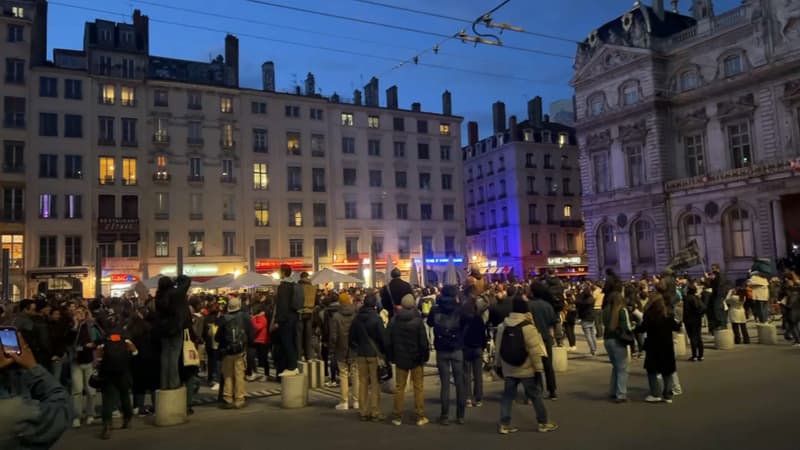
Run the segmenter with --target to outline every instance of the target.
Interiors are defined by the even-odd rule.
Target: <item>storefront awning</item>
[[[89,272],[87,268],[64,268],[66,269],[44,270],[32,270],[28,272],[28,276],[32,279],[70,278],[83,278],[87,277]]]

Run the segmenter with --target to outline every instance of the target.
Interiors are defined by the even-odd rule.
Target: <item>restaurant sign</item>
[[[576,265],[580,265],[582,262],[581,257],[549,257],[547,260],[547,264],[553,266]]]

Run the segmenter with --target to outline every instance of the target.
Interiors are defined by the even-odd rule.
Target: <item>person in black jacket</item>
[[[549,400],[557,400],[556,385],[556,378],[552,361],[555,328],[558,322],[558,317],[552,306],[553,301],[550,297],[552,296],[548,286],[540,282],[532,284],[529,306],[534,319],[535,324],[543,340],[547,350],[547,357],[543,357],[546,385],[549,395]]]
[[[277,289],[274,324],[277,340],[274,346],[279,357],[276,361],[276,368],[279,377],[296,375],[298,371],[297,330],[299,315],[298,311],[302,308],[302,302],[298,303],[298,299],[304,298],[295,294],[296,285],[289,280],[292,271],[288,265],[281,265],[282,280]]]
[[[132,359],[132,386],[134,410],[141,416],[149,415],[151,411],[145,405],[145,394],[150,391],[151,405],[155,405],[155,392],[159,386],[159,380],[158,359],[156,351],[156,343],[153,337],[153,328],[151,322],[147,320],[151,312],[144,306],[139,306],[134,314],[128,326],[127,330],[131,340],[138,350],[138,354]]]
[[[596,311],[594,307],[595,300],[592,294],[593,287],[591,283],[586,283],[576,299],[576,309],[578,317],[581,322],[581,326],[592,356],[596,355],[597,349],[597,342],[595,326]]]
[[[378,358],[384,358],[386,354],[386,348],[384,336],[384,327],[381,319],[376,310],[377,302],[377,296],[373,292],[365,297],[364,304],[357,314],[350,329],[349,336],[350,349],[356,356],[356,361],[358,369],[359,383],[360,416],[362,421],[382,422],[385,418],[380,412],[380,388],[377,371],[378,365]]]
[[[441,415],[438,422],[442,425],[449,425],[450,393],[450,374],[452,374],[456,389],[456,418],[458,424],[464,424],[466,403],[464,376],[464,358],[463,353],[466,322],[463,317],[463,313],[458,304],[458,286],[447,285],[443,289],[427,320],[428,325],[434,330],[434,344],[440,381]]]
[[[704,357],[704,349],[702,337],[702,319],[706,309],[706,305],[698,294],[696,284],[691,280],[687,289],[687,295],[684,302],[683,319],[690,342],[692,351],[692,356],[690,361],[703,361]]]
[[[482,357],[483,351],[488,341],[486,327],[481,316],[478,311],[477,300],[473,289],[468,289],[471,293],[462,308],[464,314],[465,332],[463,353],[464,357],[464,381],[467,394],[466,407],[482,407],[483,387],[483,362]]]
[[[394,316],[395,312],[401,305],[402,298],[406,295],[413,295],[413,291],[411,285],[407,282],[401,279],[401,273],[399,269],[395,268],[391,272],[391,281],[380,290],[380,293],[382,308],[387,311],[390,319]]]
[[[406,294],[401,301],[402,309],[398,311],[388,327],[387,346],[387,358],[397,366],[395,375],[396,385],[392,423],[397,426],[401,425],[404,412],[404,396],[409,376],[410,375],[414,390],[415,410],[418,426],[422,426],[428,423],[424,410],[424,366],[429,358],[429,345],[424,324],[416,308],[416,302],[412,294]]]
[[[158,288],[156,294],[156,306],[159,317],[159,330],[161,338],[160,371],[160,388],[166,390],[179,388],[181,384],[179,370],[179,365],[182,350],[183,332],[190,324],[187,294],[191,281],[189,277],[181,275],[174,282],[168,277],[159,278]]]

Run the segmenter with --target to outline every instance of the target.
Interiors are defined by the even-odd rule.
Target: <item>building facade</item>
[[[12,257],[12,296],[17,299],[35,292],[60,291],[93,296],[98,275],[105,294],[125,291],[136,280],[177,273],[178,251],[183,251],[184,272],[198,280],[251,269],[271,274],[284,262],[299,270],[333,267],[363,276],[373,245],[377,251],[380,280],[387,260],[405,270],[424,253],[432,259],[463,255],[464,240],[460,158],[436,159],[458,146],[461,118],[451,115],[449,92],[445,95],[442,114],[400,109],[395,86],[387,90],[387,106],[379,105],[376,78],[365,87],[369,103],[361,104],[359,91],[352,103],[315,94],[313,74],[293,93],[274,92],[274,63],[264,63],[264,90],[240,88],[238,38],[228,35],[225,39],[225,55],[204,63],[150,55],[148,18],[136,10],[131,24],[97,20],[85,25],[83,50],[55,49],[52,61],[46,59],[47,1],[2,1],[5,63],[2,193],[0,234]],[[409,168],[408,188],[392,188],[395,168],[405,163]],[[429,179],[430,190],[418,191],[418,178]],[[402,142],[410,150],[400,158],[394,151]],[[345,175],[346,167],[356,169],[354,185]],[[94,267],[99,254],[103,263],[99,276]],[[422,151],[423,143],[431,149],[427,158]],[[403,201],[408,213],[399,215]]]
[[[505,105],[499,101],[493,105],[494,130],[491,137],[479,139],[477,123],[469,122],[469,145],[463,148],[467,237],[470,262],[493,279],[522,278],[533,276],[551,268],[560,276],[579,277],[586,274],[580,194],[579,154],[573,128],[550,121],[549,116],[542,114],[542,98],[536,97],[528,103],[528,119],[518,123],[516,116],[511,116],[506,124]]]
[[[711,0],[692,1],[690,16],[678,14],[679,1],[672,1],[673,12],[665,11],[663,0],[654,0],[651,6],[638,4],[619,18],[596,29],[578,46],[573,82],[576,99],[588,249],[590,273],[597,275],[609,267],[624,276],[664,269],[673,254],[693,240],[699,244],[705,267],[693,268],[699,272],[716,262],[732,274],[745,272],[757,256],[776,259],[788,256],[800,235],[800,223],[796,215],[800,182],[794,175],[792,162],[800,153],[800,96],[800,5],[782,0],[748,0],[732,10],[716,16]]]

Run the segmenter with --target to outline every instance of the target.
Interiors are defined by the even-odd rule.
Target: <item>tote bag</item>
[[[183,353],[183,363],[184,367],[195,367],[200,365],[200,359],[199,354],[195,345],[192,341],[188,330],[184,330]]]

